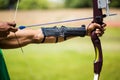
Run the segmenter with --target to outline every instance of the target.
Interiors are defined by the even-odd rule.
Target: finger
[[[97,34],[98,37],[101,37],[103,35],[101,34]]]
[[[99,26],[96,24],[95,24],[98,30],[99,28],[104,34],[104,31],[106,30],[105,26],[106,28],[106,24],[99,25]]]
[[[102,28],[101,30],[103,33],[106,29],[107,28]]]
[[[101,25],[100,25],[96,23],[94,23],[95,27],[99,29],[104,31],[106,26],[106,24],[105,23]]]
[[[97,24],[98,23],[93,23],[94,26],[98,28],[101,28],[101,25]]]
[[[9,31],[0,31],[0,37],[6,37],[11,33]]]
[[[8,25],[11,26],[15,27],[16,25],[16,23],[14,22],[7,22]]]
[[[101,31],[98,29],[97,28],[95,32],[98,37],[102,36],[101,35]]]
[[[105,27],[107,26],[103,26],[102,31],[105,31],[107,29]]]
[[[16,32],[18,29],[19,28],[10,27],[8,31],[12,32]]]
[[[102,23],[102,27],[106,27],[108,25],[104,23],[103,25]]]
[[[101,30],[97,29],[96,29],[95,33],[98,34],[102,33],[101,32]]]
[[[95,29],[101,29],[99,30],[103,31],[101,25],[100,25],[96,23],[93,24]]]
[[[102,36],[104,33],[104,31],[99,30],[101,29],[96,29],[95,33],[96,33],[98,37]]]
[[[96,29],[96,32],[99,33],[104,34],[104,30]]]

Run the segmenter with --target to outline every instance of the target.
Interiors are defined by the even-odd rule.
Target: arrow
[[[37,24],[26,26],[19,26],[19,29],[23,29],[29,27],[44,26],[46,25],[57,24],[70,22],[73,22],[83,20],[93,19],[93,17],[88,17],[86,18],[81,18],[68,20],[61,21],[51,22],[39,24]],[[113,16],[118,14],[109,14],[109,16]],[[103,18],[107,16],[105,13],[102,17],[103,17]]]

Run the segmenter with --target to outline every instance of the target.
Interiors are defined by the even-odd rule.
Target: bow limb
[[[103,59],[102,52],[101,44],[100,40],[95,33],[96,32],[92,32],[91,39],[94,46],[95,51],[95,55],[94,66],[94,80],[99,80],[100,73],[102,68]]]

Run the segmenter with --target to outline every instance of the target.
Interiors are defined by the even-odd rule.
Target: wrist
[[[86,36],[90,36],[91,34],[91,29],[89,29],[91,24],[91,22],[89,25],[85,27],[86,29]]]

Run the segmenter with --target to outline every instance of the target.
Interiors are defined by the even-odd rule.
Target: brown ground
[[[16,19],[16,23],[19,25],[24,25],[39,24],[49,22],[58,21],[71,19],[80,18],[88,17],[92,16],[92,9],[65,9],[63,10],[41,10],[25,11],[18,11],[17,14]],[[108,17],[104,19],[106,24],[109,26],[111,26],[120,27],[120,10],[118,9],[113,9],[109,12],[114,13],[118,14],[116,16]],[[16,11],[0,11],[0,21],[13,21],[14,13]],[[56,25],[59,26],[63,25],[70,26],[80,26],[82,24],[88,24],[93,20],[83,20],[85,21],[81,21],[66,23],[59,24],[49,25],[52,26]]]

